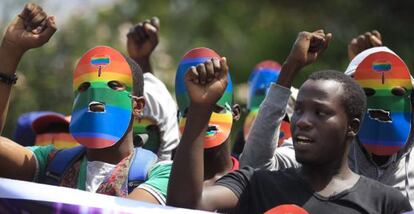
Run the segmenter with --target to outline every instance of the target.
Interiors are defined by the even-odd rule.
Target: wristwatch
[[[0,73],[0,82],[1,82],[5,83],[9,85],[13,85],[16,84],[18,78],[16,74],[17,73],[15,73],[11,75],[7,75],[3,73]]]

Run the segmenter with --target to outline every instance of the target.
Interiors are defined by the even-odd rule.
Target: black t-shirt
[[[240,170],[235,171],[224,176],[215,183],[217,184],[226,187],[233,191],[239,199],[238,206],[231,212],[240,213],[271,213],[277,206],[292,204],[302,208],[310,213],[320,214],[327,213],[331,214],[374,213],[383,213],[390,214],[408,211],[412,209],[408,200],[398,191],[393,188],[380,183],[371,179],[361,176],[357,183],[351,188],[333,196],[329,197],[324,197],[314,192],[308,184],[302,179],[298,175],[294,169],[288,169],[276,171],[260,170],[255,171],[252,167],[246,167]]]

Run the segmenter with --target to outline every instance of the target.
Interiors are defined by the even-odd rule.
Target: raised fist
[[[352,60],[356,55],[365,50],[374,47],[382,46],[382,41],[381,34],[376,30],[371,31],[373,32],[367,32],[358,36],[359,37],[354,38],[349,42],[348,47],[348,54],[349,60]]]
[[[139,23],[130,29],[127,35],[127,50],[129,55],[132,59],[137,60],[144,58],[149,58],[150,54],[151,54],[158,44],[159,40],[159,36],[158,34],[160,27],[159,19],[156,16],[150,19],[152,20],[147,20]]]
[[[301,68],[316,61],[323,51],[327,48],[332,37],[332,33],[327,33],[325,34],[323,30],[319,30],[314,32],[306,32],[304,31],[299,33],[296,40],[286,61],[294,64],[298,67]]]
[[[227,63],[226,58],[222,57],[221,59],[214,58],[196,66],[190,67],[185,76],[185,82],[192,105],[203,106],[214,107],[217,102],[221,97],[225,91],[228,83],[228,67]]]
[[[55,22],[55,18],[46,14],[41,7],[37,5],[32,3],[27,3],[23,10],[11,23],[8,27],[6,31],[5,35],[3,39],[2,45],[13,50],[19,51],[23,53],[30,49],[39,47],[48,42],[57,29]]]

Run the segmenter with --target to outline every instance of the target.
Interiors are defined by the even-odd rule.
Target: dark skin
[[[350,62],[356,55],[357,55],[361,52],[370,48],[382,46],[383,45],[382,38],[381,34],[376,30],[374,30],[370,32],[366,32],[354,38],[349,42],[348,47],[348,54]],[[372,160],[374,161],[376,165],[381,166],[388,162],[390,156],[383,156],[372,154],[368,154],[368,151],[364,150],[366,154],[371,156]]]
[[[17,66],[25,52],[30,49],[34,49],[47,43],[57,29],[53,16],[48,16],[41,7],[33,3],[25,4],[24,9],[12,22],[7,29],[0,47],[0,64],[3,69],[1,72],[7,75],[15,73]],[[0,137],[0,177],[10,178],[29,181],[34,179],[36,168],[36,161],[33,152],[28,149],[5,137]],[[112,164],[116,164],[131,154],[133,150],[132,129],[132,118],[125,134],[119,142],[110,147],[102,149],[87,149],[87,159],[90,161],[100,161]],[[10,94],[11,90],[11,86],[0,82],[0,118],[3,123],[7,113]],[[132,96],[131,104],[133,117],[137,117],[144,110],[145,101],[143,97]],[[137,200],[153,203],[159,203],[156,198],[144,190],[136,190],[136,191],[130,198]],[[114,90],[125,90],[125,84],[118,82],[111,88]],[[101,111],[102,106],[96,105],[91,107],[91,111]]]
[[[159,40],[159,35],[160,23],[158,17],[154,17],[149,20],[146,20],[137,24],[130,29],[127,35],[127,50],[130,57],[139,64],[145,74],[147,72],[153,73],[152,67],[150,63],[150,57],[152,53],[158,44]]]
[[[203,163],[199,157],[202,152],[203,138],[213,106],[224,92],[227,82],[227,69],[214,69],[214,76],[210,76],[210,81],[206,76],[202,77],[196,70],[186,73],[186,84],[189,92],[191,103],[188,113],[187,123],[174,161],[169,184],[167,204],[174,206],[199,209],[212,211],[233,208],[237,205],[238,199],[234,193],[226,187],[215,185],[203,186]],[[350,170],[347,164],[347,148],[354,138],[359,126],[359,120],[355,118],[348,121],[345,115],[345,110],[340,104],[339,97],[332,97],[342,92],[342,86],[334,81],[307,81],[299,93],[303,99],[298,101],[303,103],[302,107],[305,112],[311,112],[314,106],[331,105],[329,109],[334,111],[327,120],[336,125],[334,130],[340,142],[341,147],[340,156],[332,155],[325,159],[321,157],[317,148],[312,146],[308,149],[299,143],[296,147],[301,155],[304,166],[298,170],[298,175],[308,182],[317,193],[327,196],[341,191],[354,185],[358,177]],[[291,51],[282,67],[277,84],[289,88],[294,78],[303,67],[314,62],[327,47],[333,35],[320,30],[312,33],[308,32],[300,32]],[[295,121],[291,125],[294,134],[314,131],[309,114],[305,117],[296,115]],[[332,142],[324,142],[315,138],[315,142],[338,144],[336,140]],[[334,88],[336,93],[327,97]],[[315,96],[313,92],[318,92],[320,96]],[[294,143],[298,143],[294,137]],[[329,103],[335,101],[333,105]],[[323,124],[323,120],[318,122]]]

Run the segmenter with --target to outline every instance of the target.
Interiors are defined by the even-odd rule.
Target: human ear
[[[137,118],[138,118],[142,117],[145,105],[145,98],[142,96],[138,97],[136,96],[132,96],[133,108],[133,116]]]
[[[233,119],[234,121],[238,121],[240,118],[241,112],[241,108],[239,104],[234,104],[232,107],[232,113]]]
[[[360,120],[357,118],[353,118],[348,125],[347,134],[348,137],[355,137],[359,131],[360,127]]]

